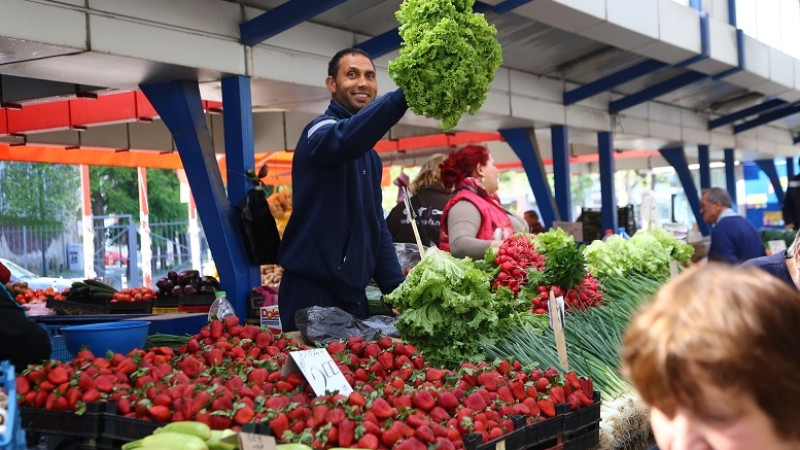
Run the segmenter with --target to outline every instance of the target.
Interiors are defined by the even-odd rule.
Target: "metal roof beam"
[[[734,134],[749,130],[768,123],[800,112],[800,102],[798,102],[763,114],[752,120],[734,126]]]
[[[708,129],[711,130],[738,120],[744,119],[750,116],[762,113],[786,104],[787,102],[783,100],[773,98],[764,102],[744,109],[709,121],[708,125]]]
[[[793,144],[797,144],[800,143],[800,134],[799,134],[793,138]]]
[[[609,105],[609,112],[613,114],[653,99],[699,81],[707,77],[707,75],[697,72],[687,72],[638,92],[611,102]]]
[[[653,59],[650,59],[643,62],[617,72],[569,91],[563,93],[563,105],[569,105],[608,90],[612,88],[653,72],[667,66],[667,64]]]
[[[241,44],[251,46],[255,45],[326,11],[346,1],[347,0],[290,0],[240,25]]]
[[[506,12],[510,11],[524,4],[531,2],[533,0],[506,0],[492,7],[492,12],[498,14],[502,14]]]

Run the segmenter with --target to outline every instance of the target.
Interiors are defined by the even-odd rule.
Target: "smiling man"
[[[294,209],[284,233],[278,260],[284,270],[279,293],[279,307],[283,331],[295,331],[295,311],[312,306],[338,307],[361,319],[369,313],[365,289],[373,278],[383,293],[389,293],[403,281],[403,276],[383,214],[381,192],[382,162],[373,147],[405,113],[407,105],[404,93],[399,89],[377,98],[377,79],[374,64],[364,50],[349,48],[340,51],[330,60],[325,84],[332,98],[327,111],[305,127],[296,146],[292,169]]]

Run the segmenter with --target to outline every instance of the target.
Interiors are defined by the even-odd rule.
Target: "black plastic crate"
[[[500,437],[483,444],[481,440],[481,435],[476,433],[469,434],[464,436],[464,445],[467,450],[493,450],[497,449],[514,450],[530,449],[535,450],[550,448],[558,444],[558,440],[563,431],[562,416],[558,415],[556,417],[545,419],[529,425],[525,416],[513,416],[512,420],[515,425],[515,430]]]
[[[568,434],[578,432],[586,428],[597,424],[601,420],[600,413],[601,403],[600,392],[596,390],[593,394],[594,403],[590,406],[579,409],[575,411],[569,411],[569,406],[566,405],[567,411],[564,415],[563,422],[563,430],[565,435]],[[559,405],[559,410],[563,409],[564,405]]]
[[[101,303],[88,303],[65,300],[66,301],[48,300],[46,306],[60,315],[82,315],[105,314],[148,314],[152,312],[152,301],[128,302],[114,302],[107,300]]]
[[[57,411],[33,408],[21,408],[21,426],[27,431],[45,434],[93,439],[100,437],[103,429],[103,415],[110,408],[116,408],[104,402],[87,404],[85,413],[79,415],[73,412]]]
[[[201,293],[196,295],[182,296],[178,297],[178,306],[210,306],[215,299],[215,293]]]
[[[592,425],[583,429],[579,432],[565,435],[562,442],[562,448],[565,450],[593,450],[599,448],[599,423],[595,423]]]
[[[128,442],[140,439],[151,434],[163,424],[153,421],[127,417],[114,413],[104,414],[103,430],[101,436],[103,440],[112,441],[121,441]]]

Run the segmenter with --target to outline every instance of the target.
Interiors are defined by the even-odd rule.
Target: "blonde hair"
[[[409,186],[409,191],[411,195],[415,195],[420,189],[427,187],[443,187],[440,174],[440,165],[448,156],[444,154],[437,153],[428,158],[421,166],[419,172]]]
[[[698,413],[709,410],[709,395],[722,395],[735,401],[743,396],[750,397],[770,419],[777,434],[785,439],[800,439],[800,410],[797,406],[800,399],[800,312],[800,294],[785,283],[757,268],[740,268],[711,263],[705,266],[691,269],[664,285],[656,295],[654,301],[635,317],[624,336],[622,360],[623,369],[645,401],[671,417],[679,406]]]

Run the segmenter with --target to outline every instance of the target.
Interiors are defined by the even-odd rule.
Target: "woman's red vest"
[[[461,189],[455,193],[444,207],[441,224],[440,241],[439,248],[446,251],[450,251],[448,227],[447,222],[449,210],[453,205],[462,200],[466,200],[472,203],[479,211],[481,215],[481,223],[475,238],[483,240],[494,240],[494,230],[500,227],[503,231],[503,236],[509,236],[514,233],[511,221],[506,211],[499,205],[493,202],[488,201],[474,192],[468,189]]]

